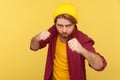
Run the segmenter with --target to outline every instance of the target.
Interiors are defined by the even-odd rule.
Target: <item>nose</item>
[[[63,32],[66,33],[67,29],[66,31],[66,27],[63,27]]]

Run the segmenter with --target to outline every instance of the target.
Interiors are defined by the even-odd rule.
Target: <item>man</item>
[[[85,59],[86,59],[91,67],[96,70],[99,71],[103,70],[106,66],[106,62],[104,58],[98,53],[97,53],[93,47],[94,41],[85,34],[78,30],[76,25],[78,21],[77,18],[77,11],[75,7],[73,5],[69,4],[63,4],[59,6],[58,6],[55,11],[54,14],[54,25],[48,30],[41,31],[40,33],[31,39],[31,43],[30,48],[35,51],[45,47],[48,43],[49,44],[48,48],[48,52],[46,66],[44,78],[44,80],[86,80]]]

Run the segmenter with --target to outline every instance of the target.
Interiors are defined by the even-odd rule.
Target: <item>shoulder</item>
[[[86,34],[79,30],[76,31],[76,36],[79,42],[83,43],[81,44],[91,43],[93,45],[95,43],[93,39]]]
[[[49,32],[52,33],[56,32],[56,26],[54,25],[52,26],[48,29]]]
[[[55,25],[51,26],[48,30],[50,33],[50,37],[49,38],[50,40],[56,38],[58,34],[57,30]]]

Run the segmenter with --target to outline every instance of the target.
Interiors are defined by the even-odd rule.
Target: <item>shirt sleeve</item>
[[[89,63],[89,66],[93,68],[93,69],[97,71],[101,71],[104,70],[105,66],[106,68],[107,63],[105,59],[101,54],[96,52],[94,46],[93,48],[94,42],[91,38],[90,40],[88,40],[85,44],[84,42],[84,46],[82,47],[84,47],[88,50],[95,54],[99,55],[101,57],[103,64],[103,66],[99,69],[94,69]]]
[[[47,43],[49,43],[49,38],[44,41],[43,40],[39,42],[39,49],[46,47]]]

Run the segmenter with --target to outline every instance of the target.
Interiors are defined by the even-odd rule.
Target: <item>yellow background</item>
[[[106,59],[108,63],[108,64],[105,70],[101,72],[97,72],[87,66],[87,79],[90,80],[120,80],[120,27],[120,0],[0,0],[0,80],[43,80],[45,64],[47,51],[47,47],[41,50],[35,52],[30,50],[29,47],[31,38],[37,34],[42,30],[47,29],[52,25],[53,25],[53,11],[58,4],[63,3],[71,3],[78,7],[79,12],[79,23],[78,25],[80,30],[84,32],[94,39],[96,43],[94,47],[95,47],[97,51],[101,53]]]

